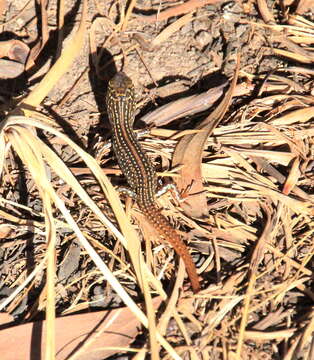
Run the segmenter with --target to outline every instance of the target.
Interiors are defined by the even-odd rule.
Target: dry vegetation
[[[0,139],[1,199],[1,267],[0,309],[14,316],[10,322],[2,323],[0,348],[6,359],[14,359],[15,349],[7,346],[12,329],[18,338],[25,358],[32,358],[31,335],[18,335],[23,322],[46,320],[45,343],[41,350],[46,359],[104,359],[115,354],[126,353],[128,357],[162,359],[314,359],[313,271],[314,156],[314,7],[311,0],[271,0],[221,1],[217,0],[153,1],[53,1],[38,0],[36,9],[32,1],[0,2],[2,43],[0,51],[2,72],[0,93],[2,117]],[[166,243],[162,243],[134,202],[116,192],[117,185],[126,185],[110,146],[110,132],[103,101],[108,79],[121,68],[134,80],[138,95],[138,127],[139,138],[162,178],[173,180],[186,197],[180,205],[167,194],[158,199],[164,213],[189,245],[202,282],[202,290],[194,296],[185,277],[184,266]],[[125,307],[122,312],[112,312],[114,316],[80,334],[74,320],[82,315],[67,318],[62,315]],[[110,338],[118,330],[129,337]],[[61,352],[60,348],[73,341],[73,346]],[[62,326],[66,329],[68,338],[61,338]]]

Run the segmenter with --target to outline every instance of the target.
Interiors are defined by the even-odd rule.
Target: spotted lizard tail
[[[145,213],[146,217],[153,226],[164,239],[171,244],[177,254],[183,259],[186,269],[188,275],[192,286],[193,292],[196,293],[200,290],[200,285],[195,265],[189,252],[187,247],[183,241],[177,233],[171,226],[166,218],[162,215],[160,209],[154,204],[148,205],[150,206],[141,207],[141,210]]]

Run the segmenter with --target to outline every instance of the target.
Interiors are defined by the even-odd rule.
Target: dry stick
[[[125,31],[125,30],[127,27],[129,19],[131,15],[136,4],[137,0],[131,0],[130,6],[129,4],[126,14],[125,13],[125,17],[123,23],[121,27],[121,31]]]
[[[297,73],[298,75],[302,74],[303,75],[314,75],[314,69],[307,68],[300,66],[287,66],[289,67],[279,68],[278,67],[277,71],[292,72]]]
[[[150,351],[152,360],[159,360],[160,345],[158,343],[156,334],[157,332],[156,320],[155,315],[155,308],[154,308],[152,299],[149,286],[147,281],[144,281],[144,279],[142,279],[143,289],[143,293],[145,301],[147,318],[148,322],[149,337]],[[143,257],[140,257],[141,262],[145,262],[144,261]]]
[[[300,343],[299,343],[297,348],[296,355],[299,354],[306,344],[306,343],[310,343],[312,340],[314,328],[314,311],[312,310],[308,317],[311,319],[309,323],[305,328],[305,330],[302,335]],[[313,350],[313,346],[312,344],[312,348]]]
[[[86,75],[90,69],[88,65],[82,72],[79,76],[75,81],[68,91],[64,95],[57,104],[58,107],[63,107],[66,102],[68,101],[71,96],[73,92],[82,81],[84,79],[84,75]]]
[[[255,340],[259,342],[263,341],[287,338],[294,336],[296,331],[297,331],[297,328],[289,328],[291,329],[287,329],[275,331],[258,331],[254,330],[246,331],[245,334],[245,339]]]
[[[210,240],[212,240],[212,244],[214,249],[214,254],[215,258],[216,268],[217,284],[220,285],[221,285],[221,263],[220,258],[219,245],[218,247],[216,236],[215,236]]]
[[[149,75],[156,88],[158,87],[158,84],[154,78],[150,70],[149,69],[149,68],[142,56],[138,49],[136,48],[135,50],[140,60],[143,64]]]
[[[257,0],[257,5],[259,9],[261,15],[266,24],[275,24],[275,20],[273,15],[269,10],[267,5],[266,0]]]
[[[36,59],[47,42],[49,38],[48,17],[47,10],[47,6],[48,0],[42,0],[40,1],[41,13],[41,29],[42,37],[40,41],[36,43],[36,45],[32,48],[27,61],[25,68],[27,70],[33,66]]]
[[[284,205],[280,203],[280,207],[285,211],[281,211],[280,218],[281,216],[282,225],[284,233],[285,243],[286,249],[291,249],[293,245],[293,235],[292,237],[293,226],[291,223],[292,216],[292,212],[289,208]],[[288,279],[291,272],[291,264],[288,257],[287,257],[284,275],[283,277],[285,280]]]
[[[170,318],[172,317],[174,312],[177,314],[176,309],[176,304],[178,300],[179,296],[179,290],[183,283],[185,274],[185,267],[183,267],[183,270],[181,269],[183,260],[180,257],[179,266],[177,279],[176,281],[166,307],[160,319],[158,324],[158,328],[162,336],[163,334],[163,337],[166,333],[167,326],[169,325]]]
[[[58,22],[58,39],[57,43],[56,60],[61,55],[63,38],[64,36],[64,0],[59,0]]]

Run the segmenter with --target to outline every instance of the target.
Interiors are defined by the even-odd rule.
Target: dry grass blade
[[[26,64],[26,69],[28,69],[32,67],[39,54],[46,44],[49,38],[48,21],[48,16],[47,9],[48,1],[46,0],[40,0],[41,17],[40,21],[41,25],[41,36],[39,40],[36,45],[32,48]]]
[[[27,165],[34,179],[42,198],[45,216],[46,232],[46,239],[48,246],[47,253],[48,257],[47,270],[47,281],[46,285],[47,293],[47,299],[46,316],[47,324],[46,343],[47,345],[45,357],[46,360],[53,360],[55,357],[55,279],[55,248],[56,232],[51,205],[51,186],[47,177],[45,167],[42,159],[37,152],[36,154],[31,142],[32,135],[24,137],[13,129],[9,129],[6,135],[10,140],[14,148],[25,165]]]
[[[58,20],[58,41],[56,55],[56,57],[57,59],[60,55],[62,50],[62,46],[64,34],[64,19],[65,13],[64,15],[65,9],[65,2],[64,0],[60,0],[59,2],[59,6],[58,13],[59,11]]]
[[[297,183],[301,174],[300,171],[299,166],[300,162],[298,158],[297,158],[293,161],[291,171],[287,179],[283,188],[283,194],[289,194],[295,186]]]
[[[111,185],[102,172],[95,160],[64,135],[59,132],[55,129],[34,119],[17,116],[11,116],[2,128],[2,132],[11,140],[12,144],[17,150],[26,167],[29,168],[40,189],[44,183],[44,190],[51,200],[60,210],[70,227],[75,233],[83,246],[89,254],[99,269],[121,298],[143,325],[147,327],[151,326],[153,319],[150,319],[150,324],[144,314],[133,301],[120,284],[84,236],[62,201],[56,194],[45,174],[44,168],[42,165],[42,159],[46,159],[49,164],[53,169],[65,182],[69,183],[81,198],[95,213],[99,218],[123,243],[128,248],[130,252],[135,251],[131,256],[139,279],[152,281],[154,286],[160,289],[161,293],[165,296],[162,289],[150,274],[141,257],[139,246],[135,246],[138,240],[133,228],[127,220],[120,202]],[[62,138],[74,148],[88,165],[99,181],[108,196],[112,202],[113,208],[120,222],[120,226],[127,235],[127,239],[132,239],[132,246],[127,245],[129,244],[105,217],[95,203],[91,200],[71,173],[61,160],[49,147],[39,140],[29,126],[34,126],[50,132]],[[155,333],[158,341],[169,353],[175,359],[180,359],[172,348],[158,332]],[[37,159],[37,162],[29,162],[29,159]],[[152,302],[148,298],[148,305]],[[33,150],[36,148],[36,156]],[[145,276],[141,275],[144,271]],[[147,284],[145,290],[148,288]]]
[[[310,106],[302,109],[299,109],[292,111],[285,115],[281,116],[277,118],[270,122],[274,125],[283,125],[287,126],[296,123],[300,122],[305,123],[309,121],[310,121],[313,116],[314,108],[314,106]]]
[[[47,251],[48,256],[47,267],[47,296],[46,317],[47,325],[46,343],[47,345],[45,357],[48,360],[55,360],[55,336],[56,332],[55,325],[55,295],[55,282],[56,268],[55,263],[56,255],[55,251],[56,241],[56,228],[54,223],[51,200],[47,194],[43,194],[43,200],[45,211],[45,218],[47,237],[47,242],[48,246]]]
[[[271,332],[253,331],[245,331],[244,335],[246,340],[247,339],[262,341],[266,341],[268,340],[277,339],[288,338],[293,336],[296,330],[297,329],[293,328],[291,329]]]
[[[121,31],[125,31],[127,27],[129,19],[130,19],[131,15],[136,4],[137,0],[131,0],[124,18],[123,23],[121,27]]]
[[[35,107],[39,105],[55,85],[60,78],[68,69],[71,64],[79,53],[82,47],[86,30],[87,12],[87,0],[83,0],[82,16],[78,30],[73,38],[70,43],[43,79],[29,95],[22,101],[21,107],[25,108],[30,107]]]
[[[157,47],[163,42],[167,40],[168,38],[182,27],[193,20],[193,12],[190,13],[185,15],[180,18],[171,24],[159,33],[153,40],[151,44],[151,48]]]
[[[309,64],[313,62],[313,59],[308,57],[301,54],[297,54],[293,52],[285,50],[279,49],[273,49],[273,52],[278,55],[281,56],[286,57],[297,62],[306,63],[304,64]]]
[[[271,227],[272,223],[269,210],[265,207],[267,218],[265,226],[263,233],[257,243],[253,253],[250,265],[250,277],[248,286],[246,294],[244,299],[244,303],[241,322],[240,326],[238,339],[236,353],[236,359],[241,360],[242,358],[241,353],[244,339],[245,335],[245,328],[247,323],[249,312],[249,308],[251,296],[254,290],[254,286],[256,281],[256,277],[257,269],[259,263],[264,253],[266,238],[268,241],[271,233]]]

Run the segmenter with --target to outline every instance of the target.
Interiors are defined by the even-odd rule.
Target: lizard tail
[[[195,265],[187,247],[183,241],[177,233],[171,226],[166,218],[162,215],[160,210],[154,203],[149,206],[145,206],[142,210],[149,221],[162,237],[171,244],[177,254],[183,259],[191,284],[194,293],[196,293],[200,290],[200,286],[199,279],[197,274]]]

